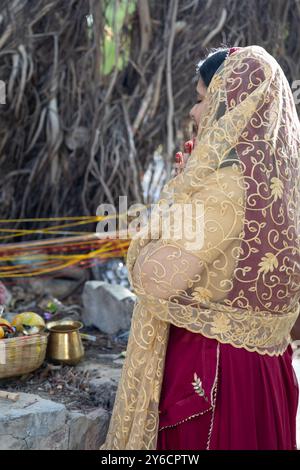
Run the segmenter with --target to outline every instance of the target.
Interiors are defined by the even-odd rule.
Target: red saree
[[[231,450],[296,450],[296,416],[299,390],[296,376],[292,363],[292,349],[290,344],[282,356],[263,355],[227,344],[219,343],[219,361],[215,411],[213,417],[212,410],[204,398],[198,395],[191,384],[195,371],[203,382],[203,389],[209,389],[215,373],[218,341],[171,325],[170,330],[160,402],[160,419],[157,446],[157,450],[202,450],[206,449]]]

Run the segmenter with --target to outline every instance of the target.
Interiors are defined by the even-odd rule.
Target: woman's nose
[[[189,114],[190,118],[193,120],[195,120],[194,113],[194,107],[196,106],[193,106],[190,111]]]
[[[195,109],[195,106],[193,106],[190,111],[189,114],[190,119],[194,122],[196,123],[195,111],[194,107]]]

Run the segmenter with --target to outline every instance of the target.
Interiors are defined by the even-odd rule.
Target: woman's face
[[[197,99],[197,101],[191,109],[190,114],[189,112],[190,117],[193,121],[196,127],[196,133],[198,130],[199,124],[201,120],[201,118],[207,106],[206,93],[207,89],[201,77],[198,81],[196,89]]]

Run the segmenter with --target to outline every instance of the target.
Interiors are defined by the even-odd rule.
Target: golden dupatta
[[[290,333],[299,313],[300,285],[300,156],[299,152],[300,126],[291,90],[284,74],[276,60],[261,47],[255,45],[239,49],[228,57],[215,73],[207,91],[208,106],[199,128],[195,146],[183,172],[170,180],[164,187],[157,207],[153,209],[147,225],[133,237],[128,250],[127,265],[131,285],[137,295],[125,359],[106,440],[100,449],[156,449],[159,420],[159,403],[169,328],[172,324],[234,346],[272,356],[283,354],[291,340]],[[186,205],[194,209],[184,217],[184,233],[178,237],[178,221],[182,219]],[[201,242],[191,243],[192,235],[199,232],[199,228],[204,227],[204,236]],[[197,213],[199,203],[204,211]]]

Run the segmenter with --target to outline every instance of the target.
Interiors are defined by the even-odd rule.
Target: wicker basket
[[[0,379],[10,377],[27,374],[35,370],[41,366],[45,358],[49,332],[41,333],[29,336],[23,336],[14,338],[0,339]]]

